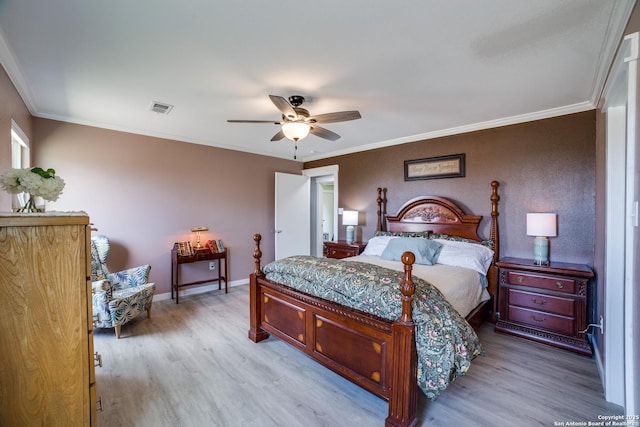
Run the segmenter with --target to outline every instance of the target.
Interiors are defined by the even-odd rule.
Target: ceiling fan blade
[[[281,129],[279,132],[274,135],[271,139],[271,141],[277,141],[282,140],[285,136],[283,131]]]
[[[310,131],[310,133],[316,136],[333,141],[334,141],[340,138],[340,135],[337,134],[327,129],[317,126],[311,126]]]
[[[322,123],[329,123],[346,121],[353,120],[362,118],[359,111],[341,111],[343,112],[338,112],[322,114],[310,117],[307,119],[309,122]]]
[[[287,117],[292,118],[296,118],[297,114],[287,100],[281,96],[269,95],[270,98],[274,105]]]
[[[264,123],[281,124],[281,122],[279,121],[258,120],[227,120],[227,122],[232,123]]]

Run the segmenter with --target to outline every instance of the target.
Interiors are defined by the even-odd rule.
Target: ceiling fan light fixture
[[[282,125],[282,130],[284,134],[287,138],[296,142],[303,139],[308,135],[310,131],[310,127],[307,123],[301,122],[287,122]]]

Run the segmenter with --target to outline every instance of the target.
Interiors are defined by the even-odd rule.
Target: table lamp
[[[346,232],[346,241],[350,244],[354,242],[355,227],[354,226],[358,225],[358,219],[359,211],[347,211],[346,209],[343,213],[343,225],[347,225]]]
[[[208,227],[195,227],[197,228],[192,228],[191,231],[197,233],[196,236],[196,250],[201,249],[202,247],[200,243],[200,233],[204,231],[208,231],[209,230]]]
[[[548,237],[553,237],[557,236],[557,215],[554,213],[527,213],[526,221],[527,235],[531,236],[535,236],[534,243],[534,264],[544,266],[549,265],[549,241]]]

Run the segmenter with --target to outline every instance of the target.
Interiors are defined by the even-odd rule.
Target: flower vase
[[[21,196],[17,198],[20,205],[16,210],[16,212],[21,213],[40,213],[45,211],[44,201],[41,197],[36,198],[36,196],[27,194],[22,194],[22,200],[25,200],[24,203],[20,203]]]

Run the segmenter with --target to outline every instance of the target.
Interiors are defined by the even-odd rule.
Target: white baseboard
[[[180,297],[198,294],[216,290],[218,290],[218,286],[217,282],[215,283],[190,287],[183,289],[178,292]],[[171,292],[166,292],[168,293],[155,294],[153,298],[154,302],[159,301],[171,299]],[[229,282],[229,287],[245,285],[249,284],[249,280],[247,277],[246,279],[238,280]]]
[[[606,397],[605,376],[605,371],[603,363],[603,359],[598,347],[597,342],[590,336],[589,338],[592,344],[594,352],[593,356],[595,360],[599,376],[601,380],[602,388]],[[592,334],[587,334],[590,335]]]

